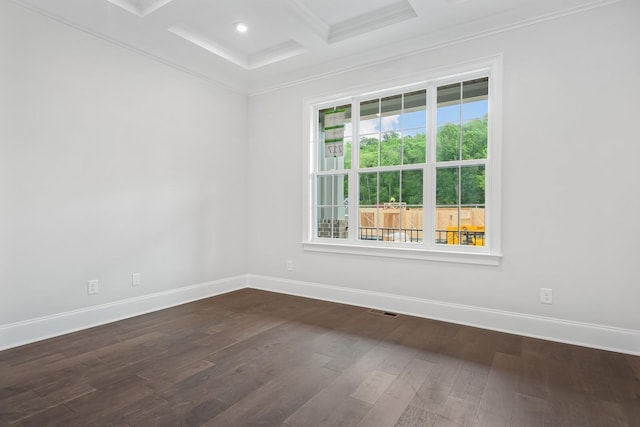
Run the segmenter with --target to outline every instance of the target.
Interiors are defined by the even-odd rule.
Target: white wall
[[[200,297],[215,288],[188,286],[250,274],[253,285],[302,292],[306,283],[325,286],[315,295],[346,300],[351,291],[356,303],[385,305],[411,313],[413,300],[444,303],[427,305],[446,318],[447,308],[468,306],[467,323],[488,324],[480,316],[509,312],[533,319],[537,316],[603,326],[603,334],[636,341],[627,345],[615,341],[609,346],[640,354],[640,331],[638,271],[640,227],[638,118],[640,114],[640,52],[636,47],[640,36],[640,3],[631,1],[439,49],[249,98],[223,90],[176,70],[5,1],[0,1],[0,349],[174,302],[174,290],[187,298]],[[327,95],[497,54],[504,55],[503,188],[503,263],[496,267],[311,253],[302,251],[302,99]],[[577,343],[607,346],[606,340],[587,336],[599,328],[585,328]],[[540,286],[554,289],[554,305],[541,305],[538,301]],[[86,280],[101,280],[101,294],[86,296]],[[130,274],[142,272],[142,287],[130,287]],[[560,334],[537,333],[570,341],[570,327]],[[504,325],[504,329],[525,333],[525,324]],[[286,272],[285,259],[294,260],[295,272]],[[539,320],[542,327],[553,328],[561,323]],[[143,298],[163,294],[151,303]]]
[[[2,0],[0,4],[0,326],[16,322],[165,291],[246,273],[246,96],[231,93],[155,61]],[[101,281],[101,294],[87,297],[86,281],[95,278]],[[132,272],[142,273],[142,286],[134,288],[130,285]]]
[[[249,270],[253,275],[292,280],[290,289],[305,283],[327,285],[368,293],[377,292],[486,309],[579,322],[640,331],[639,310],[640,214],[640,147],[637,124],[640,117],[640,24],[640,3],[627,1],[595,10],[489,36],[250,98],[249,163]],[[377,258],[304,252],[301,244],[302,204],[303,99],[336,93],[424,70],[431,70],[503,53],[503,260],[499,267]],[[554,305],[539,304],[539,287],[553,288]],[[293,259],[296,271],[287,273],[284,260]],[[640,341],[634,344],[640,353]]]

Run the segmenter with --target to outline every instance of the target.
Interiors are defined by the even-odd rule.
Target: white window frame
[[[385,82],[355,90],[350,94],[337,94],[320,98],[312,98],[303,100],[304,134],[303,236],[302,241],[304,250],[309,251],[371,256],[490,265],[499,265],[502,257],[501,248],[501,179],[502,59],[501,55],[451,68],[400,80]],[[427,88],[427,111],[428,117],[427,140],[427,162],[424,168],[426,184],[423,189],[424,218],[423,243],[407,243],[357,240],[358,215],[349,215],[349,234],[347,239],[316,237],[315,180],[317,176],[332,172],[349,175],[349,195],[358,195],[358,173],[366,171],[352,166],[359,164],[358,144],[359,138],[357,126],[353,126],[352,145],[353,158],[351,170],[316,171],[318,149],[316,143],[318,133],[317,113],[321,109],[348,104],[352,104],[352,124],[359,118],[359,102],[377,97],[381,97]],[[486,160],[485,185],[485,246],[445,245],[435,243],[435,178],[436,164],[435,159],[436,87],[459,82],[489,76],[488,109],[489,113],[488,134],[488,155]],[[358,197],[350,196],[348,200],[348,212],[358,212]],[[460,161],[446,162],[452,166],[471,164],[475,161]],[[378,168],[365,168],[374,172]]]

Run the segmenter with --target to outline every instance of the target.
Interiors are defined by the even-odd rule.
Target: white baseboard
[[[236,276],[195,285],[147,295],[0,326],[0,350],[6,349],[132,317],[248,287],[252,288],[377,309],[493,330],[640,356],[640,331],[564,320],[417,298],[279,278],[249,274]]]
[[[484,308],[369,291],[249,274],[247,284],[252,288],[365,307],[373,308],[426,318],[444,321],[508,333],[635,355],[640,355],[640,331],[564,320]]]
[[[114,302],[61,313],[0,326],[0,350],[6,349],[81,330],[175,306],[240,289],[246,288],[246,275],[232,277],[170,290]]]

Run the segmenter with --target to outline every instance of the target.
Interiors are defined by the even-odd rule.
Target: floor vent
[[[389,317],[396,318],[398,317],[398,314],[396,313],[380,310],[375,309],[371,309],[367,311],[372,314]]]

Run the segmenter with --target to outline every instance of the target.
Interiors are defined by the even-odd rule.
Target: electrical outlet
[[[141,274],[139,273],[133,273],[131,279],[131,285],[135,287],[135,286],[139,286],[141,283]]]
[[[286,263],[286,267],[287,271],[293,271],[293,261],[291,260],[287,260]]]
[[[553,303],[552,290],[551,288],[540,288],[540,302],[544,304],[551,304]]]
[[[95,279],[93,280],[89,280],[87,283],[87,294],[90,295],[94,295],[99,293],[99,280]]]

